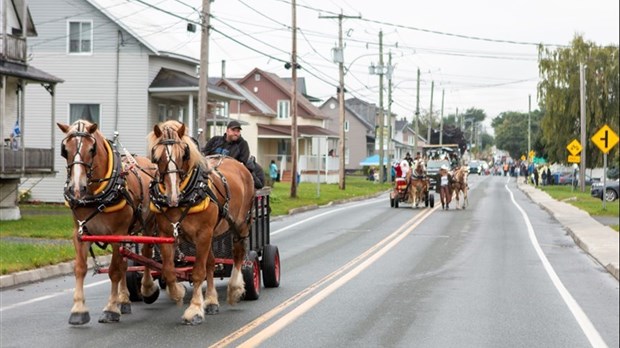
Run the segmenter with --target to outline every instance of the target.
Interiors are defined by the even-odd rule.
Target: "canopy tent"
[[[378,155],[373,155],[368,157],[359,163],[362,166],[379,166],[379,155],[377,154]],[[388,160],[387,156],[384,156],[383,160],[383,164],[387,166],[388,164]]]

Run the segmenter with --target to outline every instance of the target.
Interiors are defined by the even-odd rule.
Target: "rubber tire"
[[[429,194],[430,193],[426,192],[425,197],[425,207],[429,207]]]
[[[399,206],[399,199],[401,198],[397,197],[394,200],[394,208],[398,208]]]
[[[251,250],[248,254],[247,259],[252,263],[252,267],[244,266],[242,268],[242,273],[245,284],[245,294],[242,299],[246,301],[252,300],[256,300],[259,298],[260,294],[261,277],[260,266],[258,255],[255,251]]]
[[[390,207],[394,208],[394,203],[395,199],[390,197]]]
[[[616,193],[613,189],[607,188],[605,193],[605,197],[606,201],[610,202],[614,201],[619,198],[618,197]]]
[[[429,197],[430,203],[430,207],[433,208],[434,206],[434,195],[430,195]]]
[[[261,266],[262,272],[263,283],[266,288],[275,288],[279,287],[280,283],[280,260],[279,251],[277,246],[268,244],[264,246]]]

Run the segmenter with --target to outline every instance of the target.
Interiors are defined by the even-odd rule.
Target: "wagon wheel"
[[[134,271],[127,271],[126,274],[126,280],[127,286],[129,293],[129,297],[130,301],[134,302],[138,302],[143,300],[140,290],[141,286],[142,274],[138,272]],[[134,260],[128,260],[128,266],[135,266],[136,264]]]
[[[425,196],[425,207],[429,207],[429,193],[430,192],[426,191]]]
[[[433,208],[434,206],[434,195],[430,195],[429,197],[430,201],[430,207]]]
[[[261,278],[260,271],[260,265],[258,255],[255,251],[251,250],[248,254],[247,260],[252,264],[250,265],[243,265],[242,270],[243,277],[245,284],[245,294],[242,300],[258,300],[260,293]]]
[[[262,265],[262,270],[263,282],[264,286],[268,288],[272,288],[279,287],[280,283],[280,260],[279,251],[277,247],[273,245],[268,244],[263,248]]]
[[[395,203],[395,199],[391,197],[390,198],[390,207],[394,208]]]

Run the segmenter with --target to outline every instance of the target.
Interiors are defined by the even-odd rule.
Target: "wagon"
[[[410,189],[405,178],[396,178],[394,181],[394,187],[390,195],[390,207],[394,208],[398,208],[401,202],[414,204],[410,195],[409,190]],[[434,195],[430,193],[427,188],[422,194],[422,199],[425,203],[425,207],[434,207]],[[428,188],[428,185],[425,186]]]
[[[242,270],[246,290],[244,300],[255,300],[259,298],[262,278],[262,284],[267,288],[279,287],[280,281],[280,258],[277,246],[270,244],[270,188],[266,187],[256,191],[253,208],[253,220],[246,246],[247,253]],[[83,235],[80,240],[87,242],[106,243],[121,243],[120,251],[122,255],[128,259],[128,268],[126,273],[128,290],[132,301],[143,301],[140,291],[142,275],[146,266],[150,267],[153,278],[157,279],[161,288],[165,288],[165,283],[161,277],[162,265],[158,245],[178,242],[172,237],[126,236],[95,236]],[[212,248],[216,264],[214,276],[222,279],[231,275],[233,260],[232,254],[233,238],[233,233],[230,231],[213,239]],[[179,238],[175,255],[175,272],[179,281],[191,281],[192,271],[195,259],[195,246],[190,242]],[[140,255],[141,244],[155,244],[154,258],[148,258]],[[99,267],[94,270],[98,273],[107,273],[108,269],[104,267]]]

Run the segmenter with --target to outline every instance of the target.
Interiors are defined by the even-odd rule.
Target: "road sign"
[[[612,148],[618,143],[619,139],[618,135],[607,125],[603,125],[591,138],[592,142],[604,153],[607,154],[610,150]]]
[[[575,139],[570,143],[568,144],[567,149],[571,155],[575,156],[576,155],[581,152],[582,148],[581,144],[580,143],[577,139]]]
[[[581,159],[582,158],[578,155],[569,155],[568,158],[568,162],[571,163],[580,163]]]
[[[521,157],[521,161],[525,161],[526,158],[525,155],[522,155]]]

